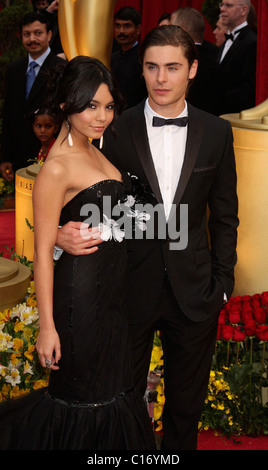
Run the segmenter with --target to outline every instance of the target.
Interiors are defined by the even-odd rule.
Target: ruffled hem
[[[101,406],[77,406],[73,404],[68,404],[53,398],[48,394],[47,389],[41,389],[20,398],[0,404],[0,450],[136,450],[155,450],[153,432],[145,404],[135,391],[131,391],[115,400]]]

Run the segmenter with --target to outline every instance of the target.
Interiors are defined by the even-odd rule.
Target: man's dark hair
[[[132,21],[135,25],[136,26],[140,25],[142,20],[140,12],[139,12],[135,9],[132,7],[125,6],[127,7],[123,7],[117,11],[114,17],[115,21],[117,19],[125,21],[129,21],[128,20]]]
[[[198,59],[198,54],[197,49],[193,40],[189,34],[179,26],[171,25],[163,25],[163,26],[154,28],[147,34],[142,43],[140,47],[140,57],[142,64],[144,57],[145,53],[148,48],[154,46],[165,46],[169,45],[177,47],[181,46],[184,51],[184,54],[189,64],[189,68],[191,67],[194,61]]]
[[[20,29],[22,32],[22,27],[34,23],[32,22],[38,21],[41,23],[46,25],[46,27],[47,33],[50,29],[49,21],[42,13],[36,12],[30,12],[25,15],[20,23]]]

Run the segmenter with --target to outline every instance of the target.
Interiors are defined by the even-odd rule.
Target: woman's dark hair
[[[198,54],[197,49],[193,40],[189,34],[184,30],[180,27],[175,25],[163,25],[163,26],[154,28],[147,34],[142,43],[140,47],[140,57],[142,64],[144,57],[145,53],[148,48],[154,46],[164,46],[169,45],[177,47],[180,46],[183,48],[185,57],[188,61],[189,67],[190,68],[195,60],[198,58]]]
[[[97,59],[85,56],[78,56],[70,60],[66,65],[58,67],[55,75],[51,77],[48,87],[48,106],[53,114],[58,115],[62,123],[70,115],[84,111],[89,105],[98,89],[101,84],[106,84],[112,96],[115,103],[115,118],[123,111],[123,100],[114,82],[111,74],[104,64]],[[62,110],[60,105],[64,105]]]

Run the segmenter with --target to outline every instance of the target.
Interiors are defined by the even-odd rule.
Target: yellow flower
[[[162,348],[157,346],[154,346],[152,352],[151,359],[151,363],[154,364],[154,367],[152,367],[153,371],[155,369],[155,365],[163,365],[163,358],[162,360],[163,353]]]
[[[155,429],[156,432],[160,432],[162,430],[163,426],[162,425],[162,421],[159,421],[157,427]]]
[[[35,345],[31,345],[27,348],[29,349],[23,354],[31,361],[33,360],[33,356],[32,352],[33,353],[35,349]]]
[[[7,375],[5,378],[5,380],[6,382],[11,384],[12,386],[13,387],[21,382],[21,379],[19,371],[15,368],[10,370],[10,375]]]
[[[0,329],[0,351],[4,351],[8,349],[13,347],[12,335],[11,337],[8,333],[3,333]]]
[[[0,312],[0,324],[3,323],[7,322],[9,320],[11,312],[11,309],[6,309],[2,312]]]
[[[14,353],[10,355],[10,361],[12,365],[16,365],[19,362],[20,354],[16,354]]]
[[[27,306],[34,307],[38,306],[37,305],[37,302],[35,298],[36,297],[30,296],[29,296],[26,301]]]
[[[24,323],[19,321],[18,319],[15,324],[14,329],[15,332],[19,332],[23,330],[25,325],[24,324]]]
[[[222,404],[218,404],[217,407],[218,410],[224,410],[224,405]]]
[[[154,406],[154,420],[157,421],[159,420],[162,414],[163,410],[163,406],[158,404],[159,403],[155,403]]]
[[[8,396],[11,388],[12,387],[8,384],[4,384],[2,388],[2,392],[4,396]]]
[[[13,348],[15,351],[19,351],[19,348],[20,350],[23,346],[23,340],[20,338],[14,338],[13,342],[14,342]]]
[[[26,390],[21,389],[20,390],[18,386],[14,386],[11,391],[10,394],[10,398],[16,398],[20,396],[24,395],[30,391],[26,389]]]
[[[41,380],[38,380],[34,383],[33,388],[35,390],[42,388],[47,387],[48,383],[48,380],[44,380],[40,379]]]
[[[28,374],[33,375],[33,371],[32,367],[27,360],[24,365],[23,375],[24,374]],[[29,380],[29,376],[25,381],[27,382]]]
[[[29,286],[28,289],[28,293],[33,294],[35,294],[35,288],[34,281],[31,281]]]
[[[28,328],[26,327],[23,332],[23,337],[28,341],[26,342],[30,342],[30,340],[33,334],[33,332],[31,328]]]

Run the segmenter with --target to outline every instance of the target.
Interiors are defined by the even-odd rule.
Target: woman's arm
[[[46,360],[52,360],[51,369],[58,369],[57,364],[61,356],[59,336],[55,328],[53,316],[53,281],[54,277],[53,256],[54,246],[56,242],[60,213],[63,205],[64,197],[67,188],[66,179],[66,172],[63,166],[53,159],[53,163],[50,161],[45,163],[36,179],[33,192],[34,240],[34,276],[35,286],[39,316],[40,330],[37,342],[37,349],[42,366],[47,367]]]

